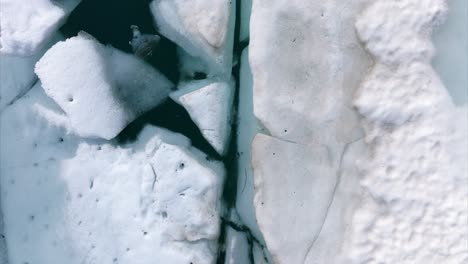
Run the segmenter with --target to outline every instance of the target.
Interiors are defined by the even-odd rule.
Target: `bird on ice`
[[[161,37],[157,35],[143,34],[140,32],[139,27],[135,25],[131,25],[130,29],[131,28],[133,32],[133,37],[131,41],[129,43],[132,47],[132,49],[135,55],[141,58],[146,59],[152,56],[154,51],[157,47],[161,39]]]

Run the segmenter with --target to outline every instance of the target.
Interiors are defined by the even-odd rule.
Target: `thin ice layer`
[[[44,93],[39,85],[2,113],[0,131],[1,154],[0,171],[2,203],[10,264],[37,263],[107,263],[140,264],[152,263],[155,259],[163,263],[214,263],[216,256],[220,222],[222,181],[224,176],[224,170],[221,163],[207,160],[205,155],[191,146],[187,138],[156,127],[146,127],[133,144],[119,146],[103,141],[82,140],[49,123],[42,116],[44,109],[59,111],[58,107]]]
[[[61,1],[45,0],[28,0],[27,2],[14,0],[0,0],[0,17],[2,18],[0,21],[0,53],[5,54],[29,56],[35,54],[52,36],[65,20],[68,15],[78,4],[81,0],[65,0]]]
[[[69,119],[74,132],[83,137],[91,137],[109,139],[113,138],[138,116],[163,102],[167,97],[173,85],[160,73],[149,65],[132,55],[124,53],[110,46],[106,47],[87,34],[82,33],[77,36],[55,45],[46,53],[36,65],[36,72],[40,79],[46,92],[64,111]]]

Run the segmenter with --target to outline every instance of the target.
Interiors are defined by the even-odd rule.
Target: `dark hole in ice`
[[[207,78],[207,74],[202,72],[195,72],[193,78],[195,80],[200,80],[205,79]]]
[[[143,34],[156,34],[157,32],[149,7],[149,0],[83,0],[70,15],[66,23],[60,30],[67,38],[76,36],[79,31],[84,31],[90,34],[103,44],[109,44],[116,48],[128,53],[132,53],[131,45],[129,43],[133,36],[130,26],[137,25]],[[176,84],[179,78],[178,63],[178,59],[176,49],[176,45],[161,35],[161,40],[158,47],[147,61],[163,73],[169,79]]]
[[[210,144],[205,139],[198,128],[191,119],[189,115],[184,108],[176,103],[172,100],[168,98],[164,103],[143,115],[126,127],[116,138],[118,143],[125,143],[134,141],[140,132],[146,124],[150,124],[161,127],[166,128],[170,130],[184,135],[190,139],[193,146],[199,149],[208,155],[219,160],[220,157]]]

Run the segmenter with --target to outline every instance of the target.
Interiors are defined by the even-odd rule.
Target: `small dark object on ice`
[[[133,39],[129,43],[132,47],[132,49],[135,55],[141,58],[146,59],[152,57],[153,53],[153,52],[157,47],[161,39],[161,37],[157,35],[143,34],[140,33],[138,26],[134,25],[133,24],[130,28],[132,29],[133,33]]]

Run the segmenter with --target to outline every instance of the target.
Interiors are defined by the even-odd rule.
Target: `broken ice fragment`
[[[93,137],[110,139],[114,137],[131,122],[140,115],[161,103],[166,99],[173,85],[163,75],[141,60],[111,47],[106,47],[87,34],[81,33],[77,36],[53,46],[36,65],[36,72],[40,79],[46,92],[64,111],[69,118],[75,133],[84,137]]]
[[[191,1],[177,0],[153,0],[150,5],[151,11],[157,26],[162,34],[183,48],[190,56],[202,59],[207,66],[206,70],[210,76],[219,75],[230,76],[233,41],[234,25],[234,13],[235,7],[233,1],[225,0],[195,0]]]
[[[183,84],[178,91],[172,93],[170,97],[185,108],[194,122],[198,127],[205,138],[221,156],[226,153],[231,132],[231,126],[232,108],[234,93],[233,81],[227,82],[207,79],[200,81],[194,81]]]
[[[11,263],[113,263],[114,259],[123,264],[150,264],[156,259],[162,263],[215,263],[220,222],[222,184],[225,170],[220,162],[206,160],[205,155],[191,146],[188,138],[157,127],[146,127],[134,143],[116,146],[103,140],[87,140],[68,134],[62,129],[52,125],[38,114],[37,105],[54,110],[54,103],[38,85],[1,114],[0,137],[0,165],[1,193],[5,224],[5,231]]]
[[[323,252],[313,246],[326,219],[328,208],[334,199],[343,153],[349,143],[362,137],[357,115],[352,108],[352,96],[372,62],[360,44],[353,27],[355,15],[363,8],[366,1],[321,1],[257,0],[253,2],[250,24],[249,61],[253,78],[253,95],[247,93],[249,84],[242,82],[240,86],[247,85],[245,94],[240,96],[240,100],[253,100],[253,111],[257,120],[240,110],[240,129],[247,131],[239,136],[243,149],[251,150],[253,173],[249,169],[249,153],[242,155],[239,165],[241,169],[238,184],[243,196],[238,195],[237,207],[242,220],[249,226],[258,225],[272,259],[275,264],[305,263],[307,256],[316,261],[316,256],[308,255]],[[249,144],[251,132],[256,130],[257,122],[262,134],[257,134],[250,148]],[[323,258],[333,259],[333,251],[326,251]],[[253,215],[248,198],[255,209]],[[342,222],[338,221],[329,226],[337,226]]]

